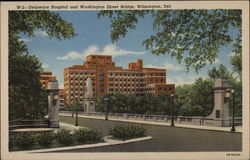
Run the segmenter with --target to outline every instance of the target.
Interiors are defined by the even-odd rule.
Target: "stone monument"
[[[94,104],[93,99],[93,92],[92,85],[92,81],[90,77],[88,77],[86,81],[85,91],[84,100],[84,112],[88,113],[93,112],[95,112]]]
[[[213,119],[213,125],[216,126],[224,126],[222,127],[228,126],[230,125],[229,108],[229,103],[225,96],[227,88],[228,89],[230,89],[230,86],[227,79],[222,77],[217,77],[219,78],[215,78],[214,91],[214,108],[213,112],[207,117]]]
[[[47,88],[48,96],[48,118],[50,123],[50,127],[53,128],[59,128],[59,98],[58,94],[59,88],[58,81],[56,80],[49,80],[48,85],[48,90]]]

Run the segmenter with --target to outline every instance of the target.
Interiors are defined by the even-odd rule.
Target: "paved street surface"
[[[85,118],[79,117],[79,125],[94,128],[102,132],[103,136],[107,136],[109,128],[111,128],[116,125],[122,124],[131,125],[139,125],[145,127],[147,130],[148,135],[152,136],[153,139],[146,141],[139,142],[128,144],[124,144],[113,146],[100,147],[96,148],[82,149],[69,150],[69,152],[168,152],[203,151],[242,151],[242,134],[238,132],[239,133],[234,133],[226,131],[219,131],[203,129],[192,128],[178,127],[171,127],[168,125],[161,125],[137,123],[117,121],[106,121],[102,119]],[[60,116],[60,121],[75,124],[75,118],[68,116]]]

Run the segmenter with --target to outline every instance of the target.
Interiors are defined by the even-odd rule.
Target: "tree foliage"
[[[113,113],[123,113],[144,114],[166,114],[170,115],[171,113],[171,102],[170,95],[162,94],[163,95],[154,96],[150,94],[147,94],[143,96],[137,96],[133,94],[125,94],[117,93],[113,95],[109,95],[109,99],[105,102],[104,98],[101,98],[97,101],[96,106],[96,111],[103,112],[105,112],[105,105],[107,105],[108,112]],[[175,114],[177,114],[179,110],[175,109]]]
[[[47,11],[9,11],[9,31],[8,35],[9,39],[9,119],[27,119],[42,118],[46,114],[47,110],[47,94],[43,89],[39,79],[40,79],[40,74],[42,71],[41,64],[37,57],[29,55],[27,47],[21,39],[20,36],[21,33],[28,36],[34,36],[34,32],[36,29],[40,29],[44,31],[48,34],[50,38],[54,37],[61,40],[62,39],[70,38],[76,35],[72,25],[63,20],[58,14]]]
[[[149,37],[143,41],[143,45],[153,53],[157,55],[164,54],[169,54],[177,59],[179,63],[185,62],[187,70],[188,72],[192,66],[197,71],[208,63],[213,63],[218,55],[219,47],[231,44],[235,47],[235,52],[239,56],[241,56],[241,32],[242,18],[241,20],[242,10],[225,10],[219,9],[213,10],[193,9],[189,10],[185,9],[186,10],[142,10],[138,11],[134,10],[124,11],[101,11],[98,13],[98,17],[107,16],[111,19],[111,40],[114,42],[125,36],[129,29],[135,29],[140,18],[144,18],[145,15],[150,14],[153,18],[152,26],[155,32]],[[229,30],[231,28],[235,28],[238,34],[235,39],[230,35]]]
[[[205,79],[200,78],[196,79],[195,83],[187,85],[179,86],[176,87],[176,96],[177,94],[176,104],[180,109],[180,115],[189,116],[207,116],[212,112],[214,104],[214,95],[213,90],[214,82],[214,78],[219,77],[224,77],[228,79],[230,87],[234,89],[235,89],[235,115],[240,117],[241,115],[242,117],[242,89],[241,82],[236,80],[223,64],[218,67],[219,68],[215,68],[215,67],[208,71],[209,78]],[[230,114],[232,114],[232,107],[233,105],[232,100],[232,96],[230,99],[229,108]]]
[[[197,78],[194,84],[179,86],[176,89],[176,93],[177,97],[176,102],[176,106],[180,108],[180,115],[189,116],[207,116],[212,112],[214,104],[213,95],[213,83],[212,79],[207,79]]]

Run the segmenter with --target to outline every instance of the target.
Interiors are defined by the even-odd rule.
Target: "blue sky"
[[[197,77],[207,77],[207,71],[213,67],[218,66],[222,63],[227,66],[229,70],[231,70],[230,59],[233,53],[232,50],[232,46],[221,47],[215,63],[211,65],[207,65],[196,74],[192,69],[190,72],[186,73],[185,63],[178,64],[177,60],[168,55],[155,56],[142,45],[142,41],[149,37],[153,33],[152,26],[152,18],[148,16],[140,20],[136,30],[130,30],[127,34],[125,38],[121,38],[118,42],[112,43],[110,37],[111,32],[109,19],[105,17],[98,19],[96,15],[98,11],[59,11],[60,16],[68,22],[72,23],[78,35],[75,37],[68,40],[58,40],[53,38],[49,38],[45,32],[39,30],[35,31],[35,37],[27,37],[23,34],[22,38],[29,49],[30,54],[37,56],[42,63],[45,70],[53,72],[53,75],[57,76],[61,89],[63,85],[63,69],[72,65],[83,64],[86,55],[91,54],[108,54],[113,55],[113,60],[117,66],[127,67],[128,62],[133,62],[137,59],[144,59],[144,67],[159,67],[167,69],[167,83],[174,83],[178,85],[185,84],[189,84],[194,82]]]

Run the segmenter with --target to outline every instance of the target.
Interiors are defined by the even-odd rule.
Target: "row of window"
[[[109,88],[110,93],[111,92],[116,91],[117,92],[118,91],[122,92],[122,91],[128,92],[126,91],[131,92],[131,91],[134,92],[134,91],[139,92],[140,91],[141,92],[146,90],[144,89],[133,89],[135,88],[131,89],[130,88],[128,89],[125,88],[123,91],[121,88],[120,89],[116,88]]]
[[[109,76],[138,76],[136,77],[140,76],[141,77],[146,75],[143,73],[110,73]]]
[[[79,73],[75,73],[71,72],[70,75],[72,76],[76,76],[79,75],[77,76],[84,75],[86,76],[87,75],[94,75],[94,73],[93,72],[89,72],[81,73],[83,72]]]
[[[109,73],[109,76],[137,76],[135,77],[141,76],[139,77],[145,76],[145,73]],[[94,73],[92,72],[88,72],[84,71],[86,72],[82,71],[84,72],[70,72],[70,75],[94,75]],[[146,76],[166,76],[166,73],[147,73]],[[104,73],[102,72],[98,75],[103,76],[104,76]]]
[[[146,80],[144,79],[125,79],[127,78],[123,79],[119,79],[109,78],[109,81],[126,81],[130,82],[130,81],[134,82],[135,81],[140,82],[138,81],[142,82]]]
[[[161,87],[157,89],[155,88],[146,88],[146,91],[152,91],[156,90],[160,91],[164,90],[162,91],[168,91],[166,90],[172,91],[174,89],[172,87],[166,88],[161,88]]]
[[[81,78],[78,80],[82,81],[82,80],[86,81],[88,77],[86,78]],[[74,81],[75,80],[76,81],[79,79],[77,78],[72,78],[69,80]],[[95,81],[95,78],[91,78],[92,81]]]
[[[115,86],[122,86],[120,87],[125,86],[123,87],[130,86],[141,86],[142,87],[147,85],[145,84],[140,83],[134,84],[129,84],[123,83],[125,84],[119,83],[121,84],[115,83],[117,84],[110,83],[109,85],[110,87]]]
[[[78,83],[74,83],[76,84],[74,86],[73,83],[70,83],[71,87],[75,86],[77,88],[78,87]],[[79,83],[79,87],[83,87],[83,83]],[[92,83],[93,88],[95,85],[95,83]],[[84,86],[86,86],[86,83],[84,83]]]

